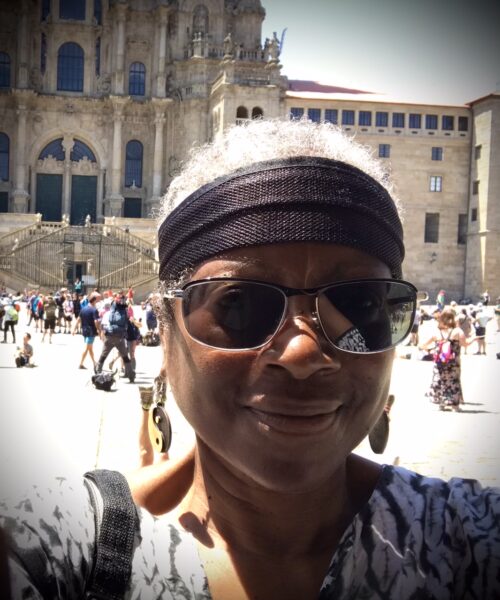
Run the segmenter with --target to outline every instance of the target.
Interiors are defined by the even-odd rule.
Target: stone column
[[[70,155],[74,145],[74,140],[69,136],[64,135],[62,145],[65,151],[64,169],[63,176],[63,184],[62,213],[68,215],[71,219],[71,162]]]
[[[123,203],[124,199],[121,193],[123,156],[122,147],[122,126],[124,119],[123,111],[127,101],[125,98],[114,97],[112,100],[114,112],[113,113],[113,144],[111,170],[111,187],[110,192],[106,200],[106,212],[107,216],[121,216]]]
[[[98,172],[97,187],[97,195],[96,200],[97,204],[96,209],[96,222],[98,223],[102,222],[103,212],[103,191],[104,173],[104,169],[100,168]]]
[[[17,142],[15,160],[16,160],[15,177],[15,188],[12,194],[12,202],[13,212],[20,213],[24,213],[28,211],[29,195],[27,189],[27,183],[26,176],[27,170],[25,160],[25,149],[27,145],[26,135],[27,113],[27,106],[22,100],[18,102],[17,115]]]
[[[163,183],[164,127],[166,119],[165,112],[167,105],[170,101],[166,100],[154,99],[153,103],[155,110],[155,135],[153,161],[153,177],[152,196],[146,200],[146,205],[145,209],[146,217],[150,215],[152,210],[160,201],[162,194]]]
[[[115,63],[115,67],[113,92],[119,95],[124,94],[125,86],[125,29],[127,9],[126,5],[117,3],[115,6],[116,16],[116,26]]]
[[[166,94],[166,76],[165,72],[166,62],[166,50],[167,28],[167,12],[166,7],[160,6],[158,10],[158,25],[159,29],[158,36],[158,45],[157,49],[158,61],[158,71],[156,81],[156,96],[160,98],[164,98]]]

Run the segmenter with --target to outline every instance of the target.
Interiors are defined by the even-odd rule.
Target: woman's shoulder
[[[347,530],[331,565],[324,586],[325,590],[336,588],[349,590],[349,597],[431,598],[500,598],[500,489],[484,488],[476,481],[461,479],[443,480],[424,476],[400,467],[385,465],[377,485],[370,499],[357,516],[351,528]]]
[[[155,517],[143,509],[140,509],[140,546],[135,550],[132,568],[131,589],[131,597],[135,598],[146,587],[153,598],[181,598],[185,600],[209,600],[210,596],[207,579],[197,549],[196,542],[191,534],[180,526],[174,512],[160,517]]]
[[[494,567],[500,574],[500,487],[483,487],[479,481],[471,479],[453,478],[447,481],[437,478],[427,477],[400,467],[391,467],[385,466],[381,478],[381,482],[377,488],[379,504],[391,510],[394,518],[394,524],[400,532],[406,529],[410,540],[421,539],[436,556],[453,555],[463,560],[464,568],[468,564],[471,572]]]
[[[22,493],[14,492],[0,500],[0,525],[5,531],[9,540],[12,564],[11,574],[14,597],[32,597],[63,598],[80,597],[83,593],[85,582],[90,573],[95,539],[94,512],[82,477],[62,477],[56,477],[44,484],[34,484]]]

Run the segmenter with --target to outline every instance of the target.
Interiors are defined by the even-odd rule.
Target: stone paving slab
[[[134,385],[123,379],[117,380],[116,391],[109,393],[95,390],[90,382],[91,370],[78,370],[78,365],[83,346],[82,336],[55,334],[52,344],[40,343],[41,334],[26,328],[23,313],[21,323],[17,328],[18,344],[27,329],[32,333],[36,368],[16,369],[13,357],[15,346],[11,343],[0,345],[0,485],[10,490],[31,481],[41,481],[49,475],[63,474],[69,471],[80,473],[96,467],[127,470],[137,467],[138,455],[137,436],[141,413],[138,385],[151,383],[160,368],[162,350],[158,347],[137,347],[138,376]],[[477,478],[485,484],[500,486],[500,361],[494,355],[500,343],[500,335],[490,328],[488,332],[489,344],[487,357],[470,355],[463,357],[462,381],[466,403],[461,413],[440,412],[424,398],[431,379],[432,363],[399,358],[395,359],[391,389],[397,398],[391,413],[391,434],[385,453],[379,456],[373,454],[366,440],[358,448],[359,453],[379,462],[396,463],[425,474],[447,478],[454,476]],[[173,425],[172,456],[183,454],[193,443],[193,433],[173,402],[169,398],[168,405]],[[101,341],[95,341],[96,357],[100,353]]]

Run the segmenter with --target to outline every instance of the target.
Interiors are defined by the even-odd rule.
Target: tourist
[[[101,329],[99,315],[95,305],[98,298],[97,294],[92,293],[88,300],[88,304],[83,308],[82,308],[76,321],[72,332],[73,336],[79,328],[84,338],[85,348],[80,360],[79,369],[86,369],[84,362],[87,355],[91,358],[93,369],[95,369],[96,363],[93,350],[93,346],[95,339],[99,334]]]
[[[477,347],[476,355],[486,355],[486,330],[487,324],[491,319],[484,309],[482,303],[478,303],[477,308],[474,316],[473,325],[475,328]]]
[[[53,296],[50,294],[43,300],[44,312],[44,329],[41,341],[44,342],[46,333],[49,332],[49,343],[52,343],[52,336],[55,330],[57,312],[58,308]]]
[[[74,307],[72,299],[70,293],[66,291],[65,294],[65,298],[62,305],[64,318],[63,317],[64,329],[64,333],[71,333],[72,323],[73,318],[74,314]]]
[[[33,366],[33,363],[30,362],[33,356],[33,348],[30,343],[31,337],[30,333],[26,333],[23,337],[23,344],[22,348],[17,348],[15,359],[15,363],[18,368],[26,366]]]
[[[310,599],[315,598],[494,598],[500,596],[499,493],[469,480],[428,478],[397,466],[376,464],[351,453],[379,420],[387,403],[395,346],[409,335],[417,302],[416,288],[402,279],[403,231],[387,176],[368,151],[331,125],[301,121],[250,121],[246,127],[235,127],[196,153],[168,189],[159,230],[161,297],[157,308],[162,327],[163,369],[179,408],[196,432],[193,483],[177,511],[154,521],[146,511],[127,510],[129,494],[125,487],[118,494],[123,517],[130,514],[131,528],[110,528],[98,505],[94,511],[86,484],[60,477],[47,493],[38,486],[28,496],[0,509],[12,548],[12,582],[19,597],[91,597],[96,563],[96,521],[105,538],[117,540],[107,558],[128,548],[129,561],[110,558],[99,582],[115,597],[120,584],[126,598]]]
[[[124,363],[125,375],[132,384],[135,379],[135,371],[132,366],[130,358],[127,350],[126,339],[129,319],[127,310],[126,298],[124,292],[117,292],[106,319],[101,319],[101,325],[104,336],[104,345],[95,369],[97,373],[101,372],[107,357],[114,347],[117,349]]]
[[[4,338],[2,343],[7,343],[7,333],[10,329],[12,337],[12,342],[16,344],[15,328],[17,324],[18,320],[18,312],[12,300],[11,299],[5,308],[4,322],[3,320],[4,326],[3,330],[4,332]]]
[[[441,312],[438,319],[438,331],[425,341],[421,346],[422,350],[435,349],[432,381],[428,395],[432,402],[438,405],[440,410],[450,408],[455,411],[460,411],[460,404],[464,403],[461,384],[461,362],[460,358],[461,348],[465,348],[470,342],[466,340],[465,336],[461,328],[456,325],[455,312],[449,307]],[[444,347],[449,351],[447,355]]]

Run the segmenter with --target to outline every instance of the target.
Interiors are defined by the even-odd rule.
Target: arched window
[[[94,154],[90,148],[86,144],[80,140],[75,139],[70,155],[70,160],[77,162],[86,157],[89,161],[93,162],[97,162]]]
[[[59,138],[47,144],[41,152],[38,158],[40,161],[50,156],[54,158],[59,161],[65,161],[65,152],[62,143],[64,138]]]
[[[9,181],[9,137],[4,133],[0,132],[0,181]]]
[[[142,187],[142,177],[143,155],[143,147],[142,143],[136,140],[132,140],[127,143],[126,148],[125,175],[125,187]]]
[[[57,73],[57,89],[61,91],[72,91],[79,92],[83,91],[84,59],[84,53],[82,48],[77,44],[73,42],[67,42],[60,47],[58,52]]]
[[[262,108],[258,107],[254,107],[252,110],[252,119],[262,119],[263,117],[263,112]]]
[[[0,52],[0,88],[10,88],[10,77],[11,65],[10,56],[4,52]]]
[[[61,20],[62,19],[85,20],[86,14],[86,0],[60,0],[59,16]]]
[[[208,34],[209,18],[208,9],[203,5],[198,5],[194,8],[193,15],[193,34]]]
[[[144,64],[139,62],[135,62],[130,65],[129,74],[129,94],[135,96],[145,96],[145,78],[146,70]]]
[[[239,106],[237,109],[236,114],[236,118],[239,119],[248,119],[248,110],[247,108],[243,106]]]

